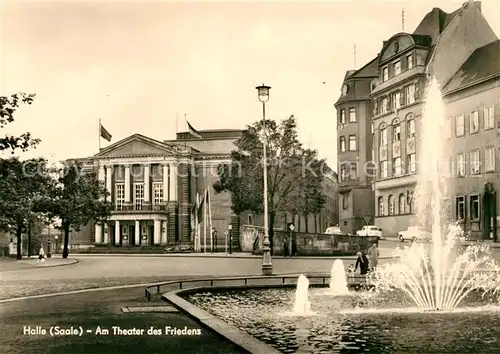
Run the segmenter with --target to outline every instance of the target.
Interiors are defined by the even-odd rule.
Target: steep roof
[[[377,77],[378,75],[378,54],[377,57],[376,57],[359,69],[355,71],[352,72],[349,77],[352,78],[358,78]]]
[[[438,8],[433,8],[423,19],[412,34],[417,35],[429,36],[432,40],[432,45],[436,44],[438,36],[441,34],[453,19],[462,9],[462,7],[449,14]]]
[[[496,74],[500,76],[500,40],[497,40],[475,50],[452,77],[444,87],[444,91],[445,93],[456,90],[471,84],[478,82]]]

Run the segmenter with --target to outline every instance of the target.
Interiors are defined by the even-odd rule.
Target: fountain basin
[[[304,352],[317,353],[356,352],[367,351],[381,353],[406,352],[447,352],[451,353],[478,352],[500,352],[500,308],[481,298],[479,293],[472,293],[462,306],[450,312],[425,311],[411,306],[412,302],[397,295],[393,298],[374,301],[370,292],[359,292],[357,296],[324,296],[324,289],[311,288],[309,293],[312,309],[317,316],[287,316],[294,298],[295,287],[286,286],[281,288],[239,289],[201,289],[182,294],[188,301],[213,316],[249,335],[284,353]]]

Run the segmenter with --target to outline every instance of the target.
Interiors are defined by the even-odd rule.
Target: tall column
[[[109,238],[110,232],[110,222],[105,222],[103,228],[103,243],[107,245],[111,244],[110,243],[110,236]]]
[[[125,204],[130,204],[131,202],[131,189],[130,170],[130,166],[126,165],[124,171],[124,178],[125,198]]]
[[[95,226],[95,244],[101,244],[102,242],[102,226],[100,224],[96,223]]]
[[[192,167],[189,161],[184,161],[179,164],[177,173],[179,177],[178,180],[180,184],[179,187],[178,214],[179,212],[178,220],[179,218],[178,236],[177,240],[186,245],[189,245],[191,242],[190,223],[191,212],[190,214],[190,200],[189,196],[190,192],[190,179],[192,175],[190,172],[191,167]]]
[[[161,241],[161,220],[154,220],[154,234],[153,241],[154,245],[159,245]]]
[[[135,236],[134,234],[135,241],[135,245],[138,246],[140,245],[141,236],[140,233],[141,231],[140,226],[140,222],[141,221],[137,220],[135,222]]]
[[[99,168],[98,177],[99,181],[105,183],[106,174],[105,167],[104,165],[100,165]],[[104,197],[102,196],[99,198],[102,200],[104,200]]]
[[[163,201],[166,202],[169,200],[169,186],[168,182],[169,178],[169,171],[168,164],[164,164],[163,167]]]
[[[166,245],[167,243],[167,221],[162,221],[161,226],[161,245]]]
[[[120,223],[117,219],[115,222],[115,245],[119,245],[120,243]]]
[[[145,165],[144,168],[144,202],[145,204],[149,204],[150,202],[150,167],[149,165]]]
[[[109,194],[109,197],[106,199],[110,201],[112,201],[113,200],[112,195],[112,178],[113,166],[106,166],[106,189]]]
[[[174,163],[170,164],[170,201],[177,201],[178,197],[177,192],[177,188],[178,178],[177,165],[174,161]]]

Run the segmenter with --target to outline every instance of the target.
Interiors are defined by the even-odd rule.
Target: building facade
[[[178,133],[176,140],[160,141],[136,134],[111,145],[92,157],[78,160],[84,165],[84,171],[97,171],[100,180],[104,181],[115,209],[106,223],[91,223],[79,231],[73,231],[71,237],[72,248],[84,248],[96,245],[143,247],[163,247],[170,246],[193,247],[192,209],[197,194],[204,196],[206,190],[209,195],[213,222],[212,226],[217,236],[222,238],[231,223],[231,207],[229,195],[224,193],[215,195],[212,185],[218,177],[217,172],[218,165],[230,162],[230,153],[234,148],[234,141],[241,137],[242,130],[208,130],[199,132],[202,138],[194,138],[188,133]]]
[[[372,165],[373,144],[372,139],[371,123],[372,101],[370,95],[370,86],[373,79],[378,75],[376,58],[359,70],[347,72],[342,85],[341,95],[335,105],[337,114],[338,156],[338,167],[339,175],[338,188],[339,198],[338,202],[339,220],[339,225],[344,232],[354,233],[365,225],[373,223],[374,211],[374,193],[372,188],[374,169]]]
[[[478,66],[498,67],[500,57],[491,50],[487,50],[489,57],[478,57],[476,52],[496,41],[496,36],[482,15],[480,3],[470,1],[449,15],[436,7],[427,14],[413,33],[399,33],[384,42],[380,52],[375,60],[377,75],[371,80],[370,87],[371,112],[373,159],[376,170],[373,186],[375,201],[375,224],[383,229],[384,235],[394,236],[400,231],[417,222],[414,194],[416,190],[421,130],[420,121],[426,86],[430,77],[436,77],[445,96],[446,108],[452,115],[461,109],[480,110],[479,105],[482,99],[485,106],[494,96],[498,97],[498,87],[489,90],[465,88],[476,85],[476,79],[462,85],[452,83],[468,73],[473,62],[482,61]],[[480,181],[458,183],[453,177],[454,193],[461,196],[476,185]],[[478,135],[467,138],[453,140],[454,151],[463,150],[475,139]],[[484,145],[488,138],[480,141]],[[469,60],[468,67],[463,65]],[[339,161],[343,160],[339,152]]]

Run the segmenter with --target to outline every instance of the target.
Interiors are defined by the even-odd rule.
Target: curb
[[[31,266],[30,264],[25,261],[21,260],[20,262],[23,262],[23,264],[27,264],[30,266],[29,267],[17,269],[11,269],[5,270],[0,272],[4,272],[15,271],[31,269],[37,269],[50,268],[66,266],[74,265],[80,262],[79,260],[75,258],[71,258],[71,261],[67,263],[42,266],[35,265]]]
[[[173,257],[196,258],[204,258],[227,259],[262,259],[262,255],[244,255],[240,256],[228,255],[208,255],[186,254],[89,254],[85,254],[77,254],[77,257],[85,258],[86,257]],[[272,259],[284,259],[295,260],[299,259],[324,260],[334,260],[338,259],[349,260],[356,260],[356,256],[299,256],[291,257],[277,256],[273,256]],[[392,256],[382,256],[384,257],[379,257],[379,259],[392,259]]]

